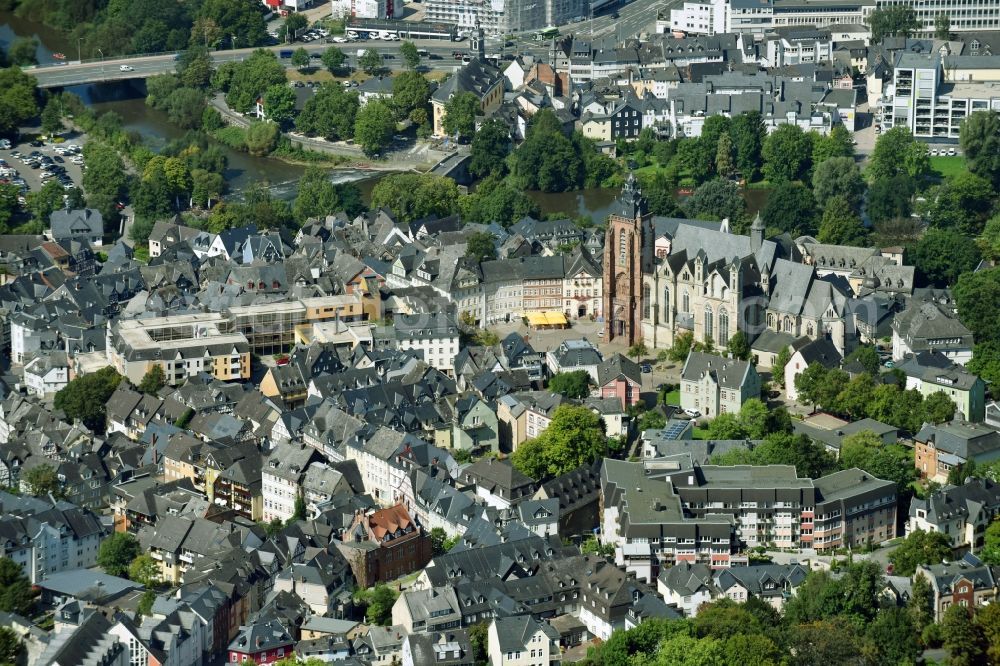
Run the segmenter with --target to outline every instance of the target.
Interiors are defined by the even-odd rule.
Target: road
[[[48,88],[145,78],[174,71],[176,53],[110,58],[94,61],[66,61],[25,69],[37,79],[39,87]],[[674,5],[680,4],[680,0],[637,0],[618,8],[619,19],[611,19],[611,10],[589,20],[564,26],[561,33],[597,38],[614,35],[619,39],[634,37],[645,31],[650,31],[658,11],[663,11]],[[343,49],[348,55],[352,65],[356,65],[357,49],[373,49],[381,53],[397,54],[401,43],[370,40],[338,44],[316,42],[262,47],[277,53],[282,50],[303,48],[310,53],[318,53],[333,45]],[[469,41],[457,42],[430,39],[413,41],[417,46],[440,58],[425,61],[430,69],[449,69],[455,66],[454,51],[466,52],[469,48]],[[513,47],[507,47],[504,51],[541,56],[548,53],[550,44],[535,39],[533,33],[515,37]],[[232,50],[211,52],[211,56],[216,66],[228,62],[244,60],[256,48],[244,48]],[[395,62],[388,59],[387,64],[392,68],[400,66],[398,56]],[[131,66],[131,71],[121,71],[121,65]]]

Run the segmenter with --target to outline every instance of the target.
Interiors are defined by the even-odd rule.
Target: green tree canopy
[[[891,222],[900,220],[912,226],[912,220],[910,220],[911,202],[915,189],[913,180],[905,174],[897,175],[876,180],[872,183],[868,193],[866,209],[877,231],[883,231],[886,224]],[[895,225],[900,227],[900,222]]]
[[[752,111],[737,115],[732,121],[729,134],[732,139],[736,153],[736,165],[743,176],[749,182],[755,179],[763,160],[761,156],[764,142],[767,135],[760,112]]]
[[[495,118],[485,121],[475,134],[471,144],[471,161],[469,167],[470,173],[479,178],[498,171],[502,175],[506,170],[506,159],[512,148],[512,142],[510,130],[504,122]]]
[[[918,272],[929,283],[943,287],[956,284],[961,274],[972,271],[978,264],[981,259],[979,249],[974,240],[954,229],[929,228],[918,242],[911,253],[912,261]]]
[[[906,126],[896,126],[881,134],[877,140],[865,173],[872,183],[902,175],[919,181],[929,173],[930,165],[926,145],[916,141]]]
[[[993,204],[996,194],[990,181],[970,172],[964,172],[955,176],[936,189],[927,210],[927,216],[932,226],[940,228],[953,228],[969,236],[977,236],[981,234],[993,208]]]
[[[563,474],[605,455],[607,448],[603,420],[586,406],[563,404],[557,408],[549,425],[541,434],[522,443],[512,455],[511,461],[521,472],[533,478],[543,478]]]
[[[399,50],[401,57],[408,68],[412,70],[416,69],[420,64],[421,59],[416,45],[410,41],[403,41],[400,45]]]
[[[105,429],[106,404],[123,378],[111,367],[106,367],[95,372],[76,377],[55,395],[54,402],[55,409],[61,409],[70,418],[81,421],[85,426],[98,433],[103,433]]]
[[[128,575],[130,565],[142,552],[138,541],[133,534],[125,532],[115,532],[103,540],[99,548],[97,558],[97,564],[102,567],[108,575],[123,577]]]
[[[881,42],[885,36],[899,36],[908,37],[916,31],[920,29],[921,25],[913,8],[906,5],[894,5],[874,10],[868,17],[867,21],[871,29],[871,39],[875,42]]]
[[[384,68],[382,56],[378,51],[369,48],[358,58],[358,65],[364,72],[370,76],[377,76]]]
[[[357,92],[346,92],[342,86],[335,83],[323,83],[313,96],[307,100],[295,121],[296,129],[309,136],[320,136],[328,140],[342,140],[354,137],[356,119],[360,105]]]
[[[215,78],[225,92],[227,105],[243,114],[249,112],[258,99],[272,86],[286,83],[286,76],[284,68],[273,51],[261,49],[255,51],[242,62],[225,64],[219,68]]]
[[[817,237],[820,242],[837,245],[863,246],[868,243],[869,233],[862,220],[848,200],[844,196],[834,195],[827,199],[818,230]]]
[[[372,208],[386,207],[393,211],[400,220],[408,222],[429,216],[433,214],[443,217],[453,213],[457,208],[459,193],[457,186],[453,180],[445,177],[428,174],[393,174],[380,180],[372,190],[371,203]]]
[[[794,237],[814,234],[816,227],[816,201],[811,191],[803,185],[787,182],[782,182],[771,192],[766,206],[761,214],[762,219],[767,228],[778,229],[783,232],[788,232]]]
[[[508,163],[514,182],[523,189],[540,190],[550,192],[564,191],[580,187],[585,177],[583,160],[578,151],[578,146],[563,133],[562,125],[551,109],[546,108],[535,114],[529,123],[525,140],[509,157]]]
[[[0,664],[7,664],[12,665],[21,662],[21,658],[25,651],[25,647],[21,638],[12,628],[6,627],[0,627]]]
[[[31,617],[34,601],[30,580],[18,563],[8,557],[0,557],[0,611],[19,614],[26,617]]]
[[[165,386],[166,380],[164,371],[160,364],[153,364],[143,377],[138,387],[139,391],[149,394],[155,394]]]
[[[28,494],[35,496],[46,496],[50,494],[57,498],[62,497],[63,493],[62,485],[58,478],[56,469],[50,464],[46,463],[28,468],[21,473],[21,482],[27,486]]]
[[[308,51],[304,48],[300,47],[294,51],[291,58],[291,62],[293,66],[300,70],[308,68],[310,64],[310,56]],[[298,14],[293,14],[294,16]]]
[[[444,106],[445,115],[442,123],[445,133],[461,141],[470,141],[475,133],[475,120],[480,111],[480,103],[478,97],[473,92],[461,92],[451,96]]]
[[[917,478],[912,452],[899,445],[883,443],[880,437],[869,431],[862,431],[845,437],[841,442],[840,463],[844,469],[857,467],[880,479],[894,481],[897,485],[897,492],[901,495],[905,495],[910,485]]]
[[[764,143],[762,153],[764,161],[763,172],[767,179],[774,184],[790,181],[800,180],[805,177],[810,167],[812,150],[812,135],[803,131],[799,126],[791,124],[784,124],[768,136]]]
[[[262,122],[252,122],[245,132],[245,143],[247,151],[252,155],[261,157],[270,154],[277,146],[278,140],[280,136],[280,128],[276,123]]]
[[[826,207],[829,200],[833,197],[841,197],[846,200],[853,210],[858,211],[865,189],[865,183],[853,157],[831,157],[816,165],[812,178],[813,192],[819,207]]]
[[[396,111],[397,117],[401,119],[406,117],[415,109],[426,109],[430,96],[430,84],[422,74],[416,71],[410,70],[401,73],[393,79],[393,87],[392,106]]]
[[[129,564],[128,571],[128,575],[129,579],[140,583],[148,588],[153,588],[160,584],[161,576],[161,571],[159,562],[150,555],[145,553],[138,556]]]
[[[995,111],[976,111],[968,116],[963,122],[960,128],[960,144],[969,166],[970,171],[990,181],[995,188],[1000,188],[1000,115]]]
[[[589,395],[590,390],[591,378],[588,372],[584,370],[576,370],[578,371],[559,372],[552,376],[548,382],[548,388],[551,392],[560,394],[568,398],[575,399],[581,399]]]
[[[735,225],[746,216],[746,204],[741,194],[737,184],[725,179],[715,179],[707,182],[698,187],[695,191],[682,205],[689,218],[721,220],[729,219],[731,224]]]
[[[387,103],[380,99],[374,99],[367,102],[357,113],[354,128],[354,138],[367,155],[374,155],[389,145],[396,127],[396,123],[393,112]]]
[[[962,274],[953,290],[962,322],[973,332],[978,343],[1000,339],[1000,267],[985,270]]]
[[[360,601],[366,605],[365,616],[367,623],[379,625],[388,625],[391,620],[392,607],[399,594],[391,587],[381,583],[371,588],[355,592],[355,599]]]
[[[331,46],[324,51],[321,57],[321,61],[326,68],[331,72],[337,72],[343,69],[347,63],[348,59],[346,54],[339,48]]]
[[[478,261],[494,260],[496,257],[495,237],[490,232],[475,232],[468,237],[467,241],[466,256]]]
[[[894,568],[894,575],[912,577],[918,566],[939,564],[943,561],[951,557],[952,550],[949,536],[939,532],[925,532],[919,529],[912,532],[890,553],[889,558]]]
[[[281,124],[292,120],[295,116],[295,111],[296,95],[288,85],[278,84],[270,87],[266,90],[263,99],[265,115],[268,119]]]

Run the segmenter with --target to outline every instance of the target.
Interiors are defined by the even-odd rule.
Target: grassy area
[[[932,171],[941,178],[945,179],[952,178],[966,171],[967,169],[965,156],[957,155],[959,156],[932,156],[929,158]]]
[[[709,439],[708,429],[706,428],[696,426],[693,429],[692,434],[692,438],[695,439],[704,440]]]
[[[338,78],[333,76],[330,71],[322,67],[312,67],[302,70],[292,68],[286,69],[286,75],[289,81],[316,81],[321,83],[336,80],[342,80],[343,77]]]
[[[665,399],[665,404],[669,405],[680,406],[680,392],[678,388],[666,394]]]

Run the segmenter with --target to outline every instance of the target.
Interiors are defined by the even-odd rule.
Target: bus
[[[549,26],[544,28],[537,33],[537,39],[541,40],[557,38],[560,34],[558,27],[553,26]]]

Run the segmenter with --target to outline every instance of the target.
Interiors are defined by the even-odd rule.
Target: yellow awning
[[[568,322],[564,314],[557,311],[546,311],[542,312],[530,312],[526,315],[530,326],[537,327],[550,327],[567,326]]]

